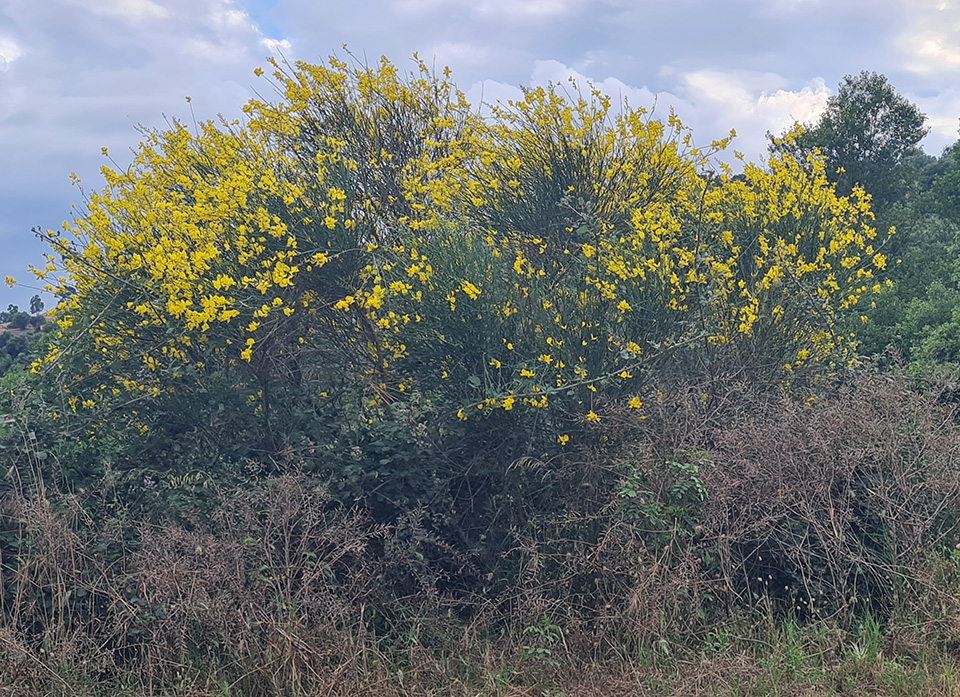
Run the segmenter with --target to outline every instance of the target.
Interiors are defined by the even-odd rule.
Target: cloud
[[[23,55],[22,49],[12,40],[5,38],[0,38],[0,70],[5,70],[11,64]]]
[[[798,89],[788,89],[788,81],[778,74],[753,71],[723,71],[706,69],[681,73],[667,68],[664,73],[677,79],[674,88],[667,90],[654,90],[645,85],[631,85],[616,77],[608,76],[598,79],[555,60],[535,61],[527,86],[566,84],[572,79],[582,90],[589,84],[612,99],[614,104],[625,104],[632,108],[652,111],[655,117],[663,118],[671,112],[676,113],[682,122],[691,128],[696,142],[705,143],[726,137],[733,128],[739,134],[732,147],[745,153],[748,159],[756,160],[766,153],[767,143],[764,135],[768,132],[779,134],[798,121],[804,123],[815,122],[823,111],[830,93],[823,80],[817,77]],[[467,92],[468,99],[477,104],[481,98],[489,105],[523,98],[520,89],[508,83],[486,80],[474,84]],[[734,160],[732,151],[720,159]]]
[[[503,20],[533,20],[560,17],[567,15],[582,4],[582,0],[399,0],[397,7],[402,12],[416,14],[432,13],[445,8],[464,8],[481,17]]]
[[[960,68],[960,4],[938,0],[903,0],[907,11],[908,20],[904,31],[898,41],[907,58],[906,66],[908,70],[922,76],[942,76],[956,73]]]
[[[669,109],[681,104],[682,100],[674,95],[667,93],[656,94],[645,86],[637,87],[629,86],[618,78],[609,76],[600,80],[592,78],[556,60],[536,60],[531,77],[532,85],[560,84],[567,83],[571,80],[583,90],[588,83],[610,98],[614,104],[625,104],[633,108],[645,108],[649,110],[656,104],[661,103]]]
[[[927,124],[932,131],[923,141],[924,148],[929,154],[939,155],[943,148],[955,142],[958,134],[958,116],[960,116],[960,89],[948,89],[931,96],[917,97],[914,101],[927,116]]]
[[[234,65],[242,62],[249,52],[249,46],[239,42],[229,41],[215,41],[196,37],[192,37],[183,40],[181,44],[181,50],[186,57],[197,59],[210,66],[211,64]]]
[[[443,42],[432,46],[422,53],[423,57],[432,56],[438,65],[446,66],[452,64],[477,67],[482,66],[488,62],[490,57],[490,52],[487,47],[466,42]]]
[[[470,104],[484,114],[489,114],[489,106],[506,106],[509,102],[523,100],[523,91],[516,85],[494,80],[483,80],[475,83],[465,90],[465,97]]]
[[[756,159],[766,151],[765,132],[779,134],[796,122],[806,123],[817,122],[831,93],[822,78],[815,78],[797,90],[786,89],[787,80],[778,74],[752,71],[723,71],[704,69],[683,74],[679,91],[694,107],[694,124],[715,131],[720,123],[737,130],[738,137],[734,144],[735,149],[745,153],[748,159]]]
[[[97,0],[97,2],[90,2],[82,0],[71,0],[70,4],[83,8],[92,13],[107,17],[116,17],[134,23],[152,20],[163,19],[169,16],[168,9],[150,0]]]
[[[270,38],[263,38],[260,43],[272,54],[278,54],[289,55],[292,51],[292,44],[287,39],[278,40]]]
[[[4,154],[4,167],[0,168],[0,242],[8,251],[0,267],[1,275],[23,276],[23,268],[40,258],[44,247],[31,236],[31,227],[56,228],[71,214],[71,203],[81,201],[81,193],[70,186],[69,174],[76,171],[88,190],[100,187],[101,146],[107,146],[122,168],[130,160],[129,149],[141,139],[136,127],[165,128],[177,116],[192,125],[194,110],[198,119],[241,116],[240,108],[252,96],[253,70],[273,51],[291,46],[282,33],[268,38],[257,26],[238,0],[7,0],[0,11],[0,72],[0,149]],[[8,301],[23,304],[15,289]],[[190,107],[183,100],[188,94],[194,98]]]
[[[256,30],[255,26],[246,12],[237,8],[229,0],[221,2],[219,6],[215,5],[210,9],[208,14],[210,26],[215,30],[223,32],[228,32],[236,30],[242,31],[249,29]]]
[[[522,83],[524,87],[546,86],[552,84],[570,88],[575,84],[577,88],[584,91],[591,86],[610,98],[615,110],[622,105],[634,109],[644,109],[659,114],[692,108],[690,104],[670,92],[655,93],[646,87],[633,87],[614,77],[607,77],[599,81],[556,60],[535,61],[529,78]],[[510,101],[523,100],[523,90],[518,85],[494,80],[485,80],[473,84],[466,92],[467,99],[473,105],[505,105]]]
[[[699,104],[719,109],[723,115],[737,121],[758,121],[768,124],[770,130],[783,130],[795,122],[808,123],[818,120],[831,93],[821,78],[815,78],[799,90],[784,89],[787,80],[777,74],[748,71],[720,71],[707,69],[683,74],[684,92]]]

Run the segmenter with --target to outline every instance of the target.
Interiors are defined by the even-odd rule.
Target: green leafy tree
[[[18,306],[14,304],[10,304],[6,311],[0,312],[0,322],[6,323],[11,321],[14,317],[20,313],[20,310]]]

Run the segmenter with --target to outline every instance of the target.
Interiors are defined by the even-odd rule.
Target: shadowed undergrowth
[[[40,485],[47,459],[31,459],[29,440],[19,455],[37,470],[5,496],[2,517],[3,624],[0,633],[0,670],[7,684],[46,694],[235,695],[380,694],[683,694],[952,694],[960,626],[958,529],[960,475],[956,470],[960,436],[946,392],[900,378],[862,373],[828,393],[772,396],[726,380],[650,394],[645,419],[611,413],[573,462],[516,461],[503,476],[503,497],[485,510],[486,525],[500,537],[469,548],[425,508],[378,519],[371,508],[338,504],[321,478],[294,472],[203,492],[204,511],[161,520],[130,515],[108,487],[71,492]],[[204,482],[177,480],[144,486],[204,490]]]

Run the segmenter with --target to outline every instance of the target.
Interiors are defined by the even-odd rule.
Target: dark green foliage
[[[36,332],[32,332],[20,334],[0,331],[0,377],[12,371],[25,369],[29,367],[33,350],[41,343],[44,336]],[[26,316],[24,312],[19,316]]]
[[[960,315],[956,310],[960,300],[960,161],[957,146],[950,146],[939,158],[913,157],[903,168],[910,168],[909,196],[905,200],[890,207],[878,217],[878,227],[895,227],[897,231],[884,250],[891,260],[888,277],[894,282],[894,289],[885,288],[880,296],[873,298],[873,306],[864,309],[871,319],[867,326],[850,326],[856,332],[862,352],[871,356],[891,346],[907,360],[958,362],[960,358]]]
[[[625,519],[645,532],[653,546],[661,548],[675,539],[687,540],[693,534],[702,521],[702,510],[710,495],[700,471],[703,466],[713,466],[708,453],[701,451],[692,451],[646,472],[638,471],[634,466],[627,466],[625,476],[618,492],[619,504]]]
[[[41,313],[44,308],[44,303],[39,295],[33,295],[30,300],[30,313],[35,315]]]

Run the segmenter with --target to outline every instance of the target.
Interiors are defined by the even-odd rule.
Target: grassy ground
[[[402,697],[421,695],[487,697],[614,697],[668,695],[700,695],[743,697],[844,695],[898,697],[960,695],[960,652],[925,637],[922,626],[882,628],[868,617],[854,632],[821,625],[803,627],[790,619],[766,627],[717,628],[696,651],[663,644],[635,655],[588,662],[566,652],[561,643],[550,649],[528,645],[508,651],[490,646],[475,648],[471,654],[434,655],[415,645],[402,656],[388,656],[375,645],[346,664],[331,664],[328,674],[311,676],[299,686],[280,686],[255,694],[300,697],[319,695],[380,695]],[[3,676],[0,697],[69,696],[111,697],[153,695],[192,697],[232,697],[249,695],[235,682],[210,680],[211,670],[204,681],[196,680],[196,673],[185,666],[179,681],[160,685],[147,684],[142,673],[126,675],[119,683],[98,680],[92,673],[87,675],[49,665],[42,656],[23,656],[19,674]]]

